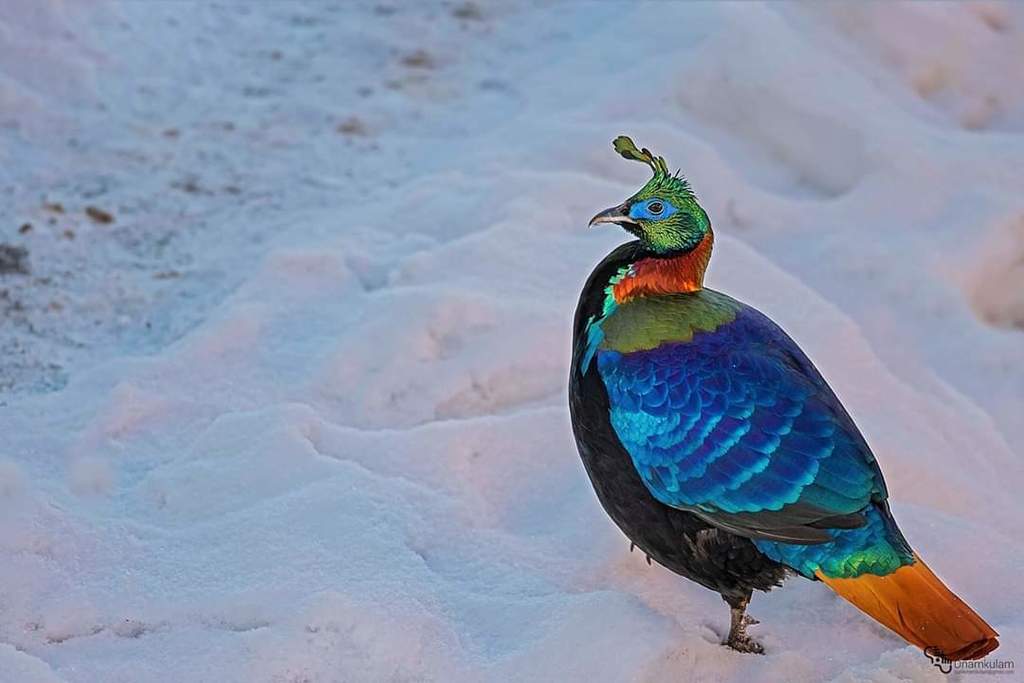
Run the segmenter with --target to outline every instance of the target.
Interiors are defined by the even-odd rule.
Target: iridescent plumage
[[[610,421],[649,490],[661,503],[689,510],[726,529],[741,531],[769,556],[811,577],[820,567],[830,576],[853,577],[864,571],[887,572],[913,561],[909,549],[894,525],[877,524],[870,535],[861,530],[869,507],[883,504],[887,493],[871,452],[830,389],[796,345],[763,315],[715,291],[704,291],[635,301],[622,307],[600,325],[607,330],[595,359],[611,401]],[[799,551],[770,541],[815,542]],[[666,330],[678,330],[683,340],[672,340]],[[846,530],[829,530],[827,526],[857,526]],[[874,512],[875,521],[887,512]]]
[[[744,612],[752,589],[767,590],[781,581],[785,569],[822,582],[921,648],[938,647],[950,658],[976,658],[997,647],[996,633],[942,584],[913,552],[889,511],[885,482],[869,446],[827,383],[795,342],[762,313],[702,285],[713,242],[710,223],[685,180],[669,174],[664,160],[620,137],[614,146],[624,157],[649,164],[655,176],[627,202],[597,215],[591,223],[618,223],[640,239],[615,251],[591,274],[577,309],[570,403],[578,446],[601,503],[632,541],[660,563],[721,593],[734,611],[727,644],[744,651],[761,651],[746,634]]]

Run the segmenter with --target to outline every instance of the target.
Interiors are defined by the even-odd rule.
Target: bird
[[[569,396],[571,423],[579,454],[600,504],[630,542],[658,564],[721,595],[730,609],[730,626],[723,644],[739,652],[764,654],[764,647],[747,632],[758,621],[745,614],[754,590],[768,592],[793,576],[818,581],[914,646],[950,661],[981,658],[999,646],[998,633],[941,581],[910,546],[893,517],[882,472],[869,445],[825,379],[791,337],[763,313],[703,284],[714,241],[710,219],[681,172],[671,173],[664,159],[620,135],[612,146],[623,158],[648,165],[654,176],[627,200],[592,217],[590,227],[615,224],[636,238],[611,251],[588,276],[575,310]]]

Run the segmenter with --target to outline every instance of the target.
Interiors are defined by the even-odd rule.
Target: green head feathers
[[[640,190],[622,204],[597,214],[589,224],[615,223],[637,236],[646,247],[657,254],[670,254],[689,251],[695,248],[711,230],[707,215],[698,203],[687,181],[677,173],[671,174],[663,157],[656,156],[646,148],[638,149],[631,139],[620,135],[613,142],[614,149],[624,158],[644,163],[652,169],[653,176]]]

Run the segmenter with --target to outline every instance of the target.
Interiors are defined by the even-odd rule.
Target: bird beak
[[[638,225],[637,221],[632,218],[628,215],[629,208],[625,203],[616,207],[610,208],[599,213],[592,218],[589,223],[589,227],[605,223],[613,223],[626,228],[633,225]]]

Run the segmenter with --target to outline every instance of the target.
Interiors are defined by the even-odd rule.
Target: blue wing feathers
[[[769,320],[752,309],[743,308],[733,321],[712,332],[697,332],[689,342],[668,343],[649,350],[624,353],[602,349],[596,353],[597,367],[608,391],[612,426],[651,493],[661,502],[710,515],[745,516],[751,537],[764,540],[766,554],[806,568],[810,552],[792,549],[832,546],[840,549],[875,541],[889,526],[868,520],[862,529],[834,530],[830,542],[822,543],[819,531],[813,546],[771,541],[773,524],[792,535],[793,525],[862,512],[885,499],[885,486],[871,452],[831,390],[796,345]],[[723,524],[735,529],[737,517],[723,518]]]
[[[871,506],[865,511],[865,524],[859,528],[842,530],[834,533],[832,541],[823,544],[811,545],[792,544],[754,539],[755,545],[769,557],[795,569],[810,579],[819,569],[829,576],[838,577],[854,577],[866,573],[886,575],[905,565],[913,562],[913,554],[902,535],[892,522],[890,517],[879,508]]]

